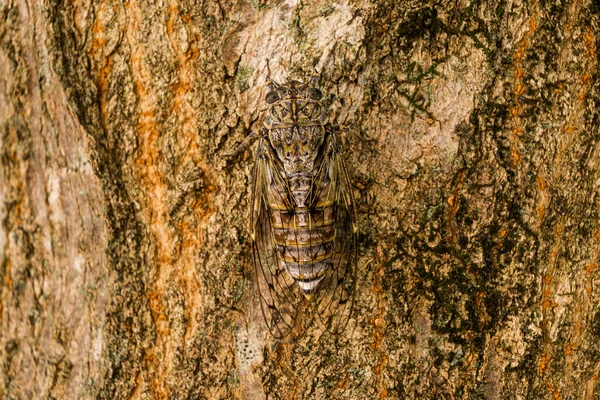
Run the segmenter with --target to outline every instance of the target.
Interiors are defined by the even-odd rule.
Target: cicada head
[[[299,175],[305,175],[310,176],[313,170],[317,155],[324,138],[324,126],[329,118],[321,101],[322,95],[320,89],[298,81],[292,80],[283,85],[270,84],[270,90],[266,96],[266,101],[269,105],[267,112],[263,120],[264,125],[269,132],[268,139],[282,164],[286,173],[290,176]]]

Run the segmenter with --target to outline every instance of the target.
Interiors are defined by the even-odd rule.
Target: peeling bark
[[[151,398],[262,399],[266,398],[415,399],[600,399],[600,305],[598,264],[600,252],[600,154],[598,61],[599,5],[592,1],[547,2],[501,1],[440,3],[419,1],[329,2],[278,1],[196,2],[169,0],[38,2],[11,0],[0,4],[0,396],[7,398]],[[360,246],[358,302],[346,333],[334,338],[314,324],[301,336],[278,342],[267,335],[257,303],[247,232],[252,151],[244,151],[235,159],[225,157],[260,125],[267,80],[303,79],[318,74],[331,110],[331,122],[348,127],[341,139],[359,210]]]

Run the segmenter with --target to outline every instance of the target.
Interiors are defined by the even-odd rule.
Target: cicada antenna
[[[311,87],[315,88],[319,88],[320,86],[320,76],[312,74],[308,82]]]
[[[275,81],[268,75],[267,74],[267,79],[269,83],[267,85],[269,88],[269,90],[279,89],[280,87],[280,85]]]
[[[271,78],[271,73],[269,61],[267,58],[266,63],[267,72],[266,75],[266,79],[268,82],[267,86],[268,86],[270,90],[277,89],[281,88],[280,87],[280,85]]]
[[[270,77],[271,73],[269,61],[268,57],[266,60],[267,76],[267,78],[272,81]]]
[[[317,70],[317,68],[313,66],[312,68],[312,72],[310,73],[310,77],[308,81],[307,80],[308,84],[315,88],[320,88],[321,73]]]

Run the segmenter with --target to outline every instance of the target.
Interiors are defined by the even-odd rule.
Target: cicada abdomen
[[[314,308],[329,331],[339,333],[346,327],[352,309],[357,257],[356,217],[351,189],[335,134],[336,129],[328,123],[328,116],[321,102],[322,92],[312,85],[292,80],[283,85],[271,84],[266,100],[269,105],[263,120],[263,127],[254,173],[252,220],[253,250],[263,313],[270,331],[276,337],[285,337],[295,325],[300,304],[304,301],[314,302]]]

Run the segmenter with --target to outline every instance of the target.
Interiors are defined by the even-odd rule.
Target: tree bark
[[[200,399],[386,399],[600,399],[600,272],[600,151],[598,58],[599,6],[596,1],[376,1],[370,2],[236,1],[58,1],[4,0],[0,5],[0,392],[1,398]],[[232,159],[227,157],[251,132],[259,130],[267,80],[305,79],[318,74],[334,123],[346,127],[341,139],[357,202],[360,242],[355,311],[346,332],[336,338],[314,323],[302,335],[278,342],[268,335],[258,308],[248,230],[252,150]]]

